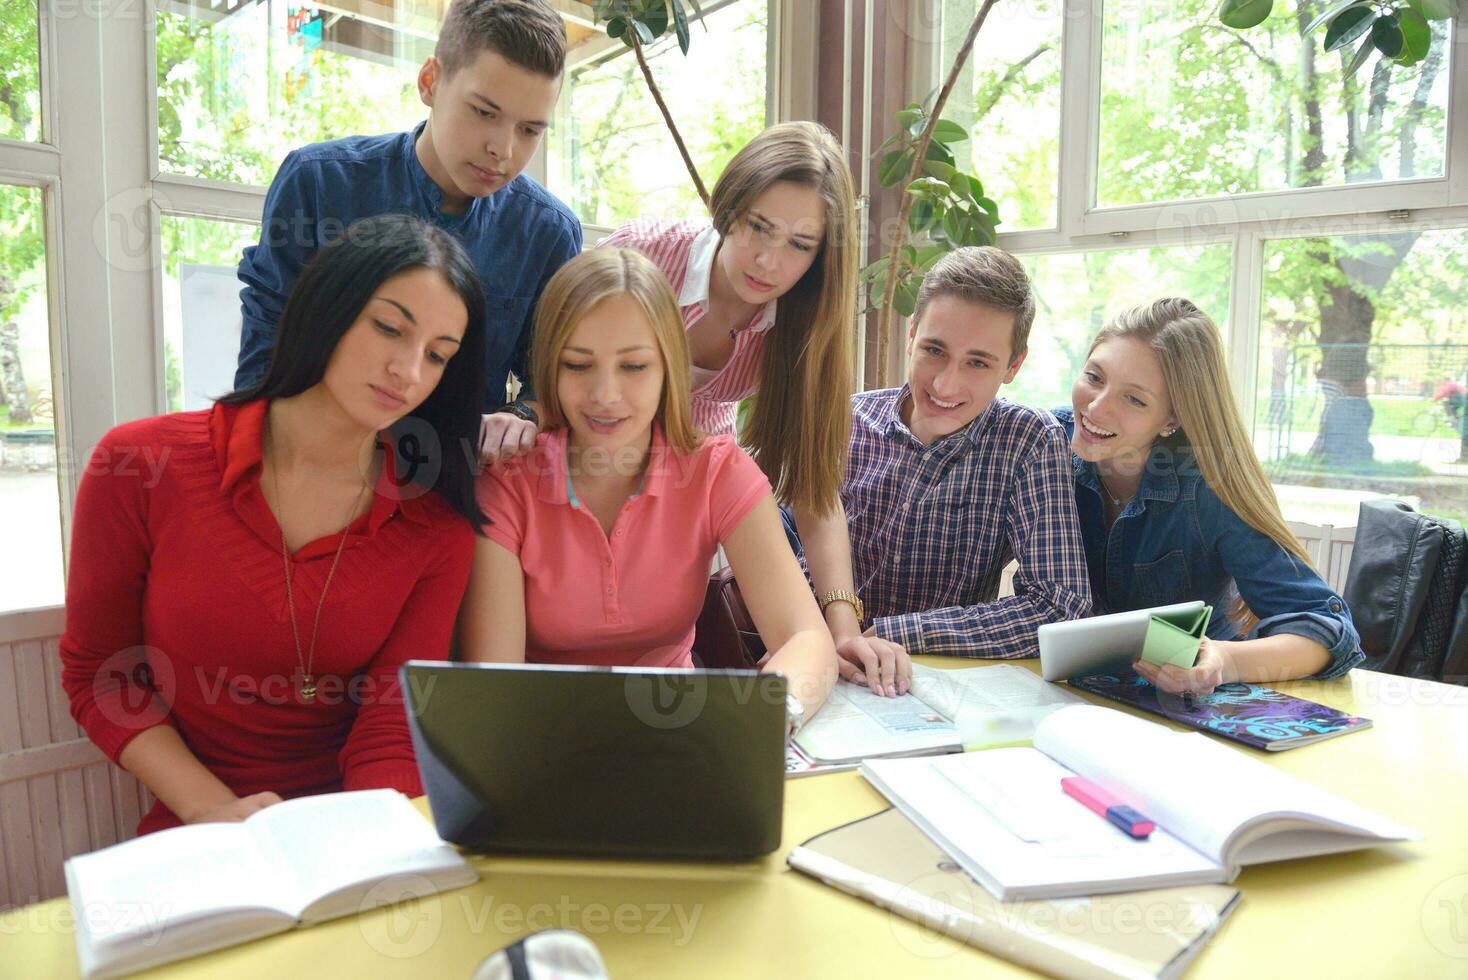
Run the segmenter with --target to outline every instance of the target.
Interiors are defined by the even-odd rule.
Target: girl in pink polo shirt
[[[712,559],[722,544],[768,651],[764,669],[785,674],[809,717],[824,700],[837,675],[832,639],[784,535],[769,480],[730,436],[703,436],[690,422],[688,347],[674,295],[656,265],[633,250],[609,248],[586,252],[563,267],[548,283],[537,308],[532,369],[544,426],[530,454],[498,464],[480,477],[477,496],[490,521],[479,543],[461,620],[461,640],[466,660],[599,665],[692,666],[691,649]]]

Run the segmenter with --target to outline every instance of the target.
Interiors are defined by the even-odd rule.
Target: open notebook
[[[257,812],[243,822],[196,824],[163,831],[67,860],[65,867],[68,890],[77,923],[77,945],[82,975],[88,979],[113,977],[277,933],[473,882],[478,876],[451,846],[444,844],[412,803],[394,790],[370,790],[297,798]]]
[[[1013,748],[928,759],[872,760],[862,764],[863,775],[995,896],[1002,900],[1052,898],[1233,881],[1243,865],[1353,850],[1383,842],[1419,839],[1417,832],[1196,733],[1181,733],[1101,706],[1065,707],[1047,716],[1036,729],[1033,748]],[[1059,780],[1074,773],[1090,779],[1155,821],[1158,829],[1146,840],[1134,840],[1062,792]]]
[[[1028,741],[1038,721],[1055,708],[1086,702],[1062,687],[1046,683],[1029,670],[1011,663],[950,670],[914,665],[912,693],[891,698],[874,695],[866,687],[841,681],[834,687],[826,703],[795,736],[787,756],[787,772],[793,775],[855,767],[862,759],[930,755],[995,744]]]

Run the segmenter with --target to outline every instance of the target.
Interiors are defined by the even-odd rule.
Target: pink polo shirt
[[[520,558],[525,582],[526,663],[690,667],[695,624],[704,600],[711,562],[718,547],[761,500],[773,492],[767,478],[750,457],[727,436],[708,436],[699,450],[687,455],[670,450],[655,424],[648,468],[641,492],[626,500],[608,536],[593,513],[568,498],[566,471],[567,429],[540,434],[533,452],[486,470],[478,480],[477,497],[491,523],[484,532]]]

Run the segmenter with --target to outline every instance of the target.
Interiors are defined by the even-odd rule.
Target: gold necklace
[[[309,646],[303,656],[294,606],[290,555],[286,542],[284,528],[283,499],[279,491],[278,478],[278,467],[272,467],[272,482],[279,514],[281,547],[288,599],[288,608],[301,676],[300,693],[303,700],[307,702],[314,701],[317,691],[312,672],[314,661],[314,649],[324,602],[344,547],[347,534],[353,518],[369,485],[365,480],[348,514],[347,521],[341,533],[341,537],[321,593],[313,623]],[[273,450],[273,433],[270,444]]]

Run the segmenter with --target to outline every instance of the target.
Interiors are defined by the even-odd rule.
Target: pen
[[[1062,778],[1061,783],[1063,791],[1135,839],[1145,839],[1155,830],[1155,823],[1097,785],[1079,776]]]

